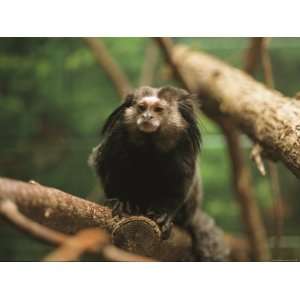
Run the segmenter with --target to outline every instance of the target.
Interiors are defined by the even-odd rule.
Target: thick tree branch
[[[0,202],[5,201],[8,199],[14,202],[22,213],[33,220],[50,228],[68,234],[73,234],[82,229],[93,227],[99,227],[112,233],[113,242],[118,246],[138,254],[156,258],[160,260],[168,260],[193,259],[191,245],[191,239],[189,235],[178,228],[173,230],[169,239],[165,241],[160,241],[160,231],[157,225],[151,220],[145,217],[132,217],[120,220],[118,217],[112,218],[111,211],[109,208],[90,202],[55,189],[42,186],[38,184],[33,184],[2,178],[0,178]]]
[[[118,66],[110,54],[102,40],[92,37],[84,37],[83,39],[92,52],[97,62],[100,66],[105,72],[112,81],[120,97],[122,98],[131,90],[131,86],[126,76]]]
[[[222,129],[227,142],[232,165],[233,183],[237,200],[241,206],[242,216],[251,246],[255,260],[264,261],[269,259],[270,257],[268,250],[265,230],[259,213],[251,186],[250,172],[245,164],[239,138],[239,134],[236,128],[228,118],[222,118],[209,114],[213,119]],[[190,77],[185,76],[181,67],[180,69],[174,60],[173,62],[172,49],[174,46],[169,38],[157,38],[160,46],[163,50],[167,60],[173,67],[178,80],[186,87],[192,91],[193,84],[190,80]]]
[[[112,218],[110,209],[63,192],[53,188],[49,188],[38,184],[32,184],[4,178],[0,178],[0,204],[6,203],[7,199],[13,202],[24,215],[41,224],[64,233],[65,234],[73,234],[83,229],[91,227],[96,227],[104,229],[112,233],[112,239],[114,244],[134,253],[164,261],[193,260],[191,245],[191,238],[186,232],[178,228],[173,228],[169,239],[165,241],[160,241],[160,231],[156,224],[151,220],[142,216],[126,218],[121,220],[117,218]],[[232,250],[232,259],[238,259],[249,253],[249,248],[247,243],[243,240],[226,235],[226,239]],[[109,245],[102,250],[104,255],[107,259],[127,261],[131,257],[129,253],[117,248],[112,245]],[[48,234],[41,234],[41,230],[36,234],[26,225],[16,222],[14,217],[13,222],[27,232],[46,241],[60,244],[62,238],[54,239],[48,238]],[[61,236],[65,239],[68,236]]]
[[[230,66],[214,57],[199,51],[193,51],[187,47],[178,45],[174,47],[171,53],[171,60],[176,67],[184,76],[185,82],[189,81],[189,90],[196,92],[206,100],[203,104],[203,109],[212,113],[230,116],[241,129],[256,142],[260,144],[269,158],[276,160],[280,160],[298,177],[300,177],[300,104],[298,100],[286,97],[277,91],[268,88],[264,85],[258,82],[242,71]]]
[[[81,230],[76,236],[70,236],[54,230],[33,221],[19,212],[17,205],[13,202],[9,200],[0,200],[0,214],[8,221],[18,229],[41,241],[46,242],[52,245],[61,245],[60,247],[47,256],[46,260],[51,261],[64,261],[77,260],[85,251],[97,255],[102,255],[104,259],[114,261],[153,261],[148,258],[126,252],[110,244],[110,239],[107,233],[103,230],[99,228],[90,228]]]

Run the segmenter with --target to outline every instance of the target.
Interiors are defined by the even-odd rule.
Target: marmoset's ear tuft
[[[123,101],[124,105],[126,103],[128,106],[132,105],[132,102],[134,98],[134,93],[128,93],[125,97]]]
[[[102,129],[102,134],[104,134],[114,129],[115,126],[118,120],[120,120],[120,119],[126,108],[130,107],[133,103],[134,95],[131,93],[127,95],[122,103],[110,114],[105,123]]]

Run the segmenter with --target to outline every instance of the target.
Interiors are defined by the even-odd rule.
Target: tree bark
[[[194,259],[191,246],[191,237],[184,231],[178,228],[174,228],[169,239],[161,241],[160,237],[161,231],[154,221],[142,216],[134,216],[123,219],[116,217],[112,218],[111,209],[63,192],[56,189],[43,186],[39,184],[28,183],[4,178],[0,178],[0,201],[10,200],[16,204],[21,213],[35,221],[50,228],[66,234],[74,234],[83,229],[91,227],[99,227],[106,230],[112,234],[112,240],[114,244],[126,250],[137,254],[154,258],[163,261],[192,260]]]
[[[220,60],[202,52],[198,51],[194,51],[184,46],[179,45],[174,47],[171,53],[171,61],[184,77],[184,82],[188,83],[188,88],[192,91],[198,93],[203,99],[203,110],[216,114],[220,114],[231,117],[244,133],[261,145],[264,151],[265,155],[274,160],[280,160],[298,177],[300,177],[300,104],[299,100],[286,97],[279,92],[268,88],[263,84],[258,82],[244,72],[228,65]]]
[[[112,218],[111,209],[66,193],[56,189],[43,186],[39,184],[34,184],[0,177],[0,202],[9,200],[16,204],[21,213],[35,221],[50,228],[66,234],[74,234],[83,229],[93,227],[99,227],[106,230],[111,233],[113,243],[117,246],[125,250],[139,255],[146,256],[162,261],[175,261],[194,260],[190,235],[186,232],[178,227],[174,227],[168,240],[161,241],[160,236],[160,230],[154,221],[142,216],[134,216],[127,218],[120,219],[117,217]],[[226,235],[225,239],[231,249],[231,259],[236,260],[249,260],[249,245],[245,240]],[[65,238],[58,237],[59,242]],[[30,225],[30,232],[32,229],[32,225]],[[57,243],[57,238],[53,240]]]
[[[229,118],[217,117],[210,112],[208,116],[212,118],[220,127],[223,131],[228,146],[228,150],[232,167],[232,180],[236,198],[240,206],[242,218],[248,237],[251,247],[254,260],[259,261],[265,261],[270,259],[265,228],[258,209],[251,186],[251,177],[243,158],[243,153],[240,144],[239,133],[237,129]],[[172,55],[174,46],[170,38],[157,38],[159,45],[162,49],[168,62],[173,68],[174,73],[182,85],[191,91],[192,85],[191,78],[186,76],[173,59]],[[248,55],[247,66],[249,68],[256,62],[255,55]],[[250,52],[257,51],[257,43],[255,43],[255,48],[251,47]]]

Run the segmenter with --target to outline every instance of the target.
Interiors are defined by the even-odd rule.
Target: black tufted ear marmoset
[[[103,139],[101,144],[93,150],[90,160],[100,178],[107,198],[112,199],[111,203],[114,214],[123,215],[145,215],[156,221],[160,226],[164,238],[168,237],[173,223],[185,228],[190,232],[193,238],[194,251],[199,260],[225,260],[226,252],[221,231],[215,226],[213,220],[201,211],[200,207],[202,195],[202,190],[197,171],[197,159],[201,146],[201,134],[197,124],[197,113],[195,103],[189,93],[184,90],[172,87],[153,88],[149,87],[141,87],[127,97],[123,103],[111,113],[103,127]]]

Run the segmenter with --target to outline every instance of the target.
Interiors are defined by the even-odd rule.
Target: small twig
[[[88,228],[82,230],[78,233],[76,235],[67,237],[61,245],[55,250],[44,258],[44,261],[75,261],[79,259],[85,252],[101,255],[105,260],[113,261],[126,262],[150,262],[155,260],[148,257],[142,256],[135,254],[122,250],[115,246],[111,244],[111,240],[108,234],[103,230],[99,228]]]
[[[56,249],[48,255],[42,260],[47,261],[74,261],[78,260],[85,252],[100,256],[109,261],[128,262],[151,262],[155,261],[154,259],[142,256],[124,251],[113,245],[111,243],[109,235],[103,230],[99,228],[88,228],[82,230],[73,236],[67,236],[62,244]]]
[[[264,165],[261,155],[262,151],[262,147],[257,143],[255,144],[254,144],[252,148],[250,157],[255,163],[257,167],[257,168],[262,176],[265,176],[266,174],[265,166]]]
[[[83,253],[87,251],[95,253],[101,253],[105,245],[107,245],[110,241],[110,239],[106,232],[98,228],[87,228],[89,229],[84,229],[75,235],[65,239],[60,246],[44,258],[44,261],[74,261],[78,260]]]
[[[255,72],[261,61],[262,56],[261,56],[264,40],[264,38],[260,37],[255,37],[250,39],[250,44],[248,48],[245,53],[245,70],[248,74],[253,75]],[[257,143],[255,143],[252,148],[250,157],[254,161],[257,168],[262,176],[265,176],[266,173],[265,168],[261,154],[262,150],[261,146]]]
[[[0,212],[10,223],[14,225],[19,229],[26,233],[28,233],[39,240],[46,241],[52,244],[59,244],[63,242],[67,236],[54,230],[50,229],[35,222],[21,214],[18,209],[15,203],[9,200],[0,200]]]
[[[120,97],[122,98],[131,90],[131,86],[126,76],[116,63],[113,58],[110,54],[102,40],[92,37],[84,37],[83,39],[94,55],[98,63],[112,81],[116,88]]]

